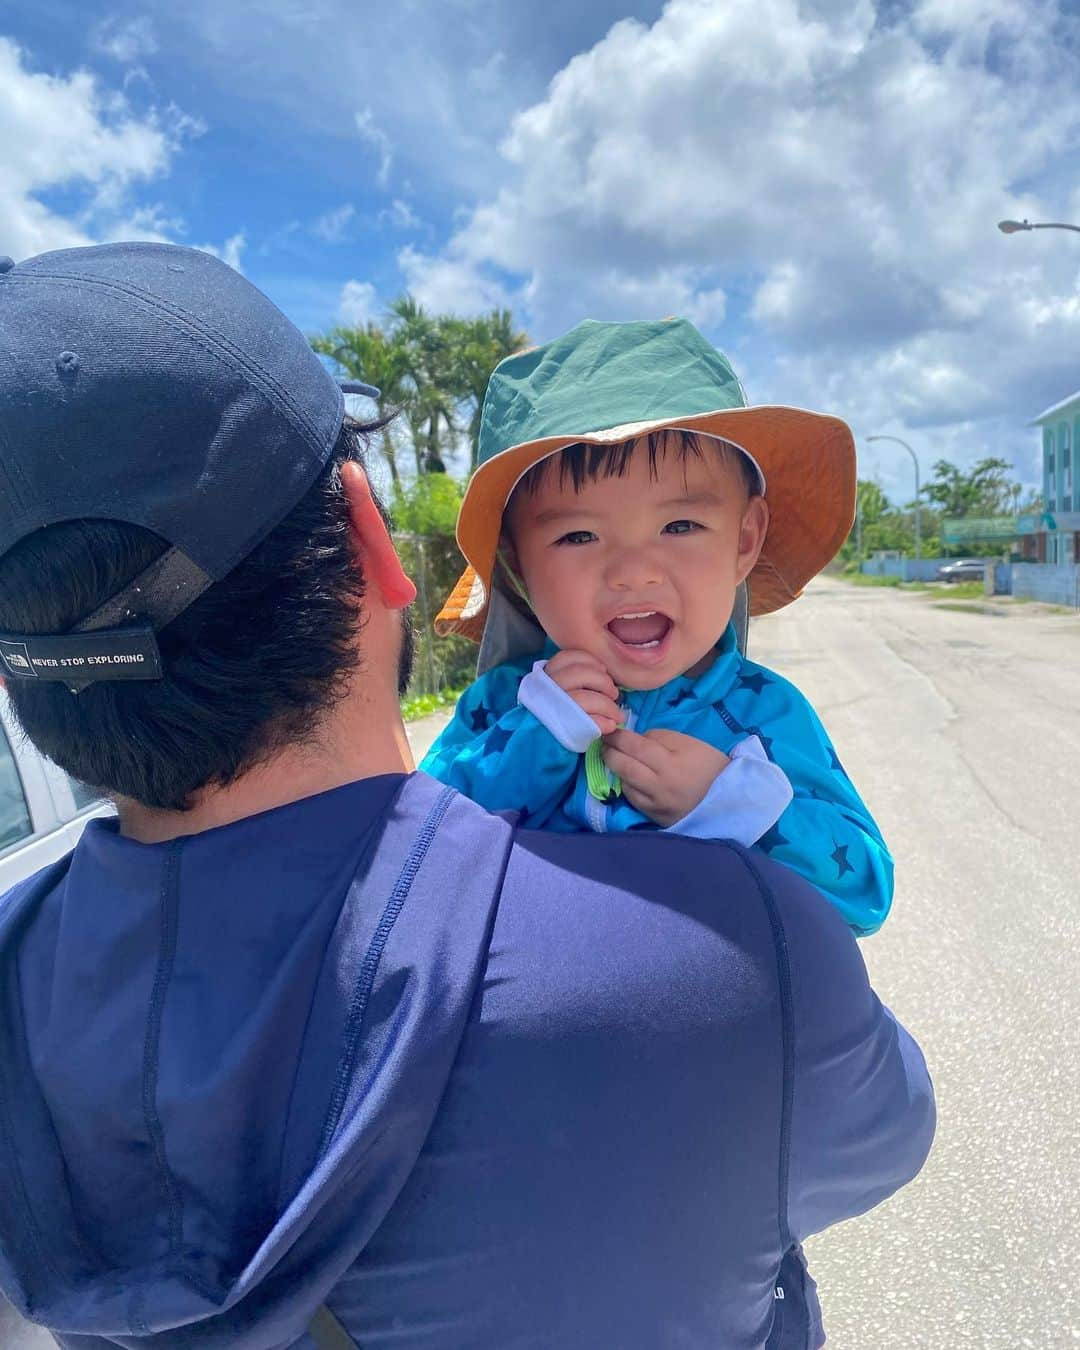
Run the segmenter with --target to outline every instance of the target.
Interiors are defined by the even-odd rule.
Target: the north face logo
[[[5,642],[0,642],[0,654],[7,668],[12,673],[35,677],[38,673],[34,668],[29,657],[29,653],[24,643]]]

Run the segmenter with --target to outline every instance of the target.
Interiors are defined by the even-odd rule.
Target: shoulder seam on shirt
[[[346,1103],[368,1001],[385,946],[396,921],[409,895],[417,873],[429,850],[452,800],[459,795],[452,787],[444,787],[427,814],[414,839],[397,878],[360,966],[350,1003],[334,1087],[317,1151],[317,1163],[321,1162],[329,1148]]]
[[[157,966],[148,1009],[143,1058],[142,1087],[143,1117],[166,1209],[169,1258],[175,1258],[182,1248],[183,1208],[180,1192],[167,1160],[162,1126],[157,1105],[160,1042],[166,994],[171,980],[175,958],[178,920],[178,875],[182,843],[175,841],[168,846],[164,861],[160,891],[160,934]],[[143,1313],[145,1290],[135,1289],[129,1304],[129,1321],[132,1333],[146,1336],[149,1331]]]
[[[790,964],[785,930],[773,892],[762,876],[752,856],[746,850],[733,848],[755,880],[769,920],[777,966],[778,990],[780,997],[783,1081],[782,1085],[778,1180],[778,1220],[782,1254],[794,1245],[788,1222],[788,1198],[794,1086],[795,1033]]]

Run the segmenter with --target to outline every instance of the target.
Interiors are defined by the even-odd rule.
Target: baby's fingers
[[[558,653],[548,661],[545,673],[566,691],[589,690],[606,695],[614,701],[618,698],[618,690],[609,673],[598,660],[587,653],[574,650],[567,650]]]
[[[595,722],[601,735],[608,735],[619,727],[625,715],[614,700],[603,694],[581,688],[572,694],[574,700]]]
[[[627,786],[638,792],[650,793],[657,785],[657,775],[654,769],[640,760],[616,748],[609,739],[604,746],[603,757],[607,767],[623,781],[624,793],[633,805],[637,805],[626,790]]]
[[[665,746],[647,736],[622,728],[607,739],[605,747],[605,756],[610,751],[631,759],[635,762],[647,766],[655,772],[661,772],[665,767],[671,755]]]
[[[636,787],[623,778],[622,783],[623,795],[632,807],[643,815],[651,817],[654,800],[651,794]]]

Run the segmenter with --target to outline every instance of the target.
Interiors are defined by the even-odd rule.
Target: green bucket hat
[[[552,342],[506,358],[492,373],[482,410],[478,463],[463,500],[456,537],[469,565],[436,620],[437,632],[462,634],[479,641],[487,618],[503,512],[515,485],[535,463],[575,443],[614,444],[665,429],[692,431],[726,440],[750,456],[766,483],[771,522],[760,559],[749,579],[750,614],[766,614],[791,602],[836,553],[850,529],[854,514],[856,477],[854,441],[849,427],[839,418],[785,406],[750,407],[730,363],[687,320],[669,319],[648,322],[606,323],[588,320]]]

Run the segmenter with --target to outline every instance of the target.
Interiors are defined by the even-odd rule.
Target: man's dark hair
[[[384,424],[346,421],[327,463],[306,495],[249,556],[165,627],[158,636],[165,676],[159,681],[95,682],[76,694],[59,682],[8,681],[7,690],[20,724],[36,747],[76,779],[109,795],[125,797],[157,809],[186,810],[195,791],[205,785],[225,786],[287,744],[303,741],[346,690],[357,665],[355,640],[362,626],[363,579],[351,544],[349,511],[341,483],[341,467],[350,460],[362,461],[367,435]],[[0,630],[32,634],[67,631],[123,587],[169,546],[159,535],[133,524],[96,519],[55,524],[27,537],[0,559]]]
[[[637,438],[605,445],[581,443],[570,445],[533,465],[523,476],[516,490],[533,496],[537,493],[551,465],[557,462],[560,486],[571,483],[575,492],[579,492],[585,483],[609,477],[624,475],[637,449]],[[709,453],[718,455],[723,461],[735,463],[750,497],[760,495],[759,481],[754,466],[738,447],[723,440],[689,431],[667,429],[650,432],[645,438],[650,474],[656,478],[658,460],[673,452],[684,463],[690,456],[701,460]]]

